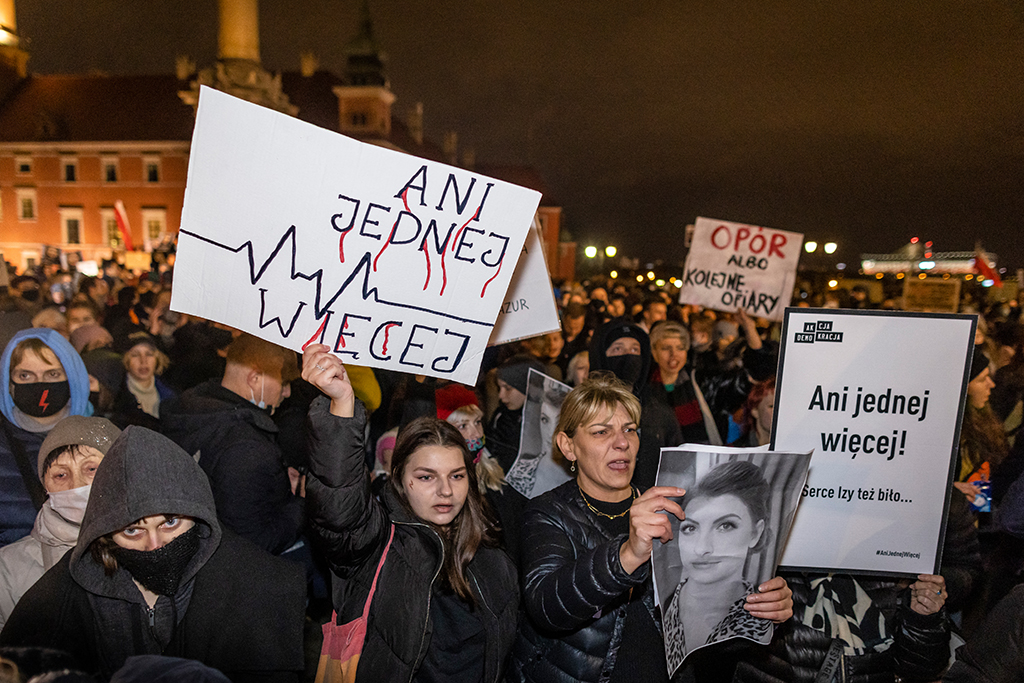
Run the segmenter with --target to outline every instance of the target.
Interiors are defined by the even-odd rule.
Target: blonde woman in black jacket
[[[381,504],[370,493],[370,482],[363,455],[363,438],[366,416],[362,402],[356,401],[343,364],[322,345],[311,345],[304,351],[302,376],[327,395],[314,400],[309,413],[310,467],[306,484],[308,518],[334,573],[333,597],[339,625],[359,617],[393,526],[393,539],[381,571],[369,613],[366,637],[357,668],[357,682],[386,681],[492,683],[500,679],[515,634],[519,593],[514,565],[497,543],[497,528],[478,489],[473,459],[456,427],[435,418],[418,418],[400,431],[392,457],[392,470]]]
[[[592,376],[570,392],[562,405],[554,445],[578,473],[576,478],[533,500],[525,509],[522,548],[523,599],[527,616],[521,626],[510,666],[510,680],[541,683],[578,681],[597,682],[641,681],[651,683],[668,680],[660,621],[654,605],[650,565],[653,544],[671,539],[670,514],[682,519],[686,516],[675,499],[685,492],[675,487],[653,487],[642,493],[630,484],[639,446],[640,403],[625,383],[610,377]],[[758,587],[761,592],[747,596],[746,608],[753,616],[780,622],[792,616],[791,593],[784,580],[776,577]]]

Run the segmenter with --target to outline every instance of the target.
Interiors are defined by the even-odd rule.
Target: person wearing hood
[[[37,473],[37,458],[40,447],[47,434],[56,424],[69,415],[92,415],[92,407],[89,402],[89,378],[84,363],[67,340],[56,331],[44,328],[33,328],[18,332],[7,345],[0,360],[0,547],[29,535],[46,494]]]
[[[302,636],[305,589],[301,566],[274,557],[220,526],[207,476],[191,457],[166,437],[142,427],[130,426],[115,440],[98,468],[76,545],[23,596],[0,634],[0,646],[57,648],[73,655],[83,671],[106,681],[134,655],[159,654],[197,660],[222,671],[233,681],[298,681],[303,667]]]
[[[624,317],[609,322],[595,330],[589,352],[591,373],[598,371],[609,372],[632,388],[632,393],[641,400],[640,441],[632,482],[642,491],[654,486],[661,448],[677,446],[683,442],[680,426],[672,410],[665,403],[652,399],[648,387],[653,360],[649,335],[639,326]]]
[[[24,593],[76,543],[96,469],[121,431],[107,419],[93,417],[69,416],[52,429],[39,450],[38,463],[39,476],[48,495],[47,500],[40,510],[30,535],[0,550],[0,629]]]
[[[161,405],[162,432],[191,454],[198,454],[198,463],[209,477],[220,518],[225,526],[274,554],[281,554],[293,547],[299,539],[304,522],[304,506],[297,480],[292,481],[281,447],[278,443],[278,427],[271,418],[272,413],[290,393],[289,383],[299,376],[294,352],[244,333],[228,347],[226,368],[221,379],[210,380]]]
[[[500,405],[491,418],[484,431],[489,448],[501,466],[504,472],[508,472],[518,456],[520,441],[523,409],[526,399],[528,376],[530,368],[545,374],[545,366],[533,356],[522,354],[511,357],[496,369]]]

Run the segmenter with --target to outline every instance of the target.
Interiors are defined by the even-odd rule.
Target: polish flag
[[[119,231],[122,237],[125,247],[127,251],[133,251],[134,248],[131,236],[131,230],[124,204],[121,200],[116,200],[114,207],[115,217]]]
[[[998,274],[989,262],[979,243],[976,247],[975,259],[974,260],[975,269],[982,277],[993,281],[995,287],[1002,287],[1002,281]]]

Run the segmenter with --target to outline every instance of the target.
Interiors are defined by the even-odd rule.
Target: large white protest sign
[[[811,469],[782,563],[791,568],[895,574],[937,573],[973,345],[976,317],[964,315],[790,308],[786,311],[772,437],[773,450],[814,450]]]
[[[750,315],[780,321],[792,295],[803,235],[791,232],[716,220],[701,217],[696,220],[692,244],[687,257],[679,302],[731,312],[743,307]]]
[[[489,341],[489,345],[502,344],[558,330],[560,326],[552,288],[537,224],[535,219],[526,240],[505,299],[502,304]]]
[[[540,198],[539,193],[464,170],[357,141],[208,88],[202,89],[194,133],[175,269],[172,308],[235,327],[297,351],[310,342],[325,343],[346,362],[446,378],[473,385],[478,367]]]
[[[755,618],[744,609],[745,599],[759,585],[774,576],[781,550],[790,529],[810,463],[810,453],[779,453],[756,448],[732,448],[690,444],[662,449],[656,485],[683,488],[687,493],[677,500],[686,515],[682,521],[669,513],[672,535],[670,541],[653,543],[652,570],[657,604],[661,607],[668,674],[673,676],[687,655],[696,649],[738,636],[767,645],[773,633],[772,621]]]

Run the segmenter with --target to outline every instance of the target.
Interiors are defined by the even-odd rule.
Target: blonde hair
[[[633,422],[640,424],[641,405],[629,386],[608,372],[598,372],[593,374],[569,392],[561,406],[558,422],[554,434],[564,433],[571,439],[578,428],[589,423],[604,411],[614,411],[618,404],[622,406]],[[557,438],[553,438],[553,452],[562,458],[566,457],[557,444]]]
[[[124,353],[122,357],[122,363],[126,369],[129,369],[129,357],[138,346],[147,345],[154,350],[154,354],[156,361],[155,374],[160,375],[166,370],[170,363],[170,358],[153,344],[146,339],[135,344]]]

